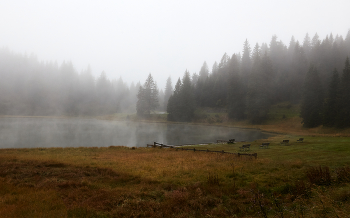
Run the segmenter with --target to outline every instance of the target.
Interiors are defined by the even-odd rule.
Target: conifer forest
[[[303,40],[299,42],[292,37],[289,43],[281,42],[275,34],[268,43],[255,44],[246,40],[241,51],[236,51],[231,55],[225,53],[220,60],[210,67],[204,60],[203,66],[198,66],[199,72],[188,72],[185,68],[182,78],[168,78],[165,87],[158,87],[156,80],[150,73],[146,81],[128,84],[124,82],[122,78],[110,80],[103,71],[96,79],[92,74],[89,67],[79,72],[73,66],[72,62],[44,62],[37,59],[35,55],[18,54],[7,48],[0,49],[0,115],[19,115],[38,116],[51,115],[90,116],[128,112],[132,111],[140,116],[145,116],[156,111],[162,111],[167,112],[167,120],[172,121],[189,122],[196,119],[196,109],[201,108],[213,108],[226,112],[231,120],[247,120],[254,124],[264,123],[268,116],[269,110],[272,105],[283,102],[288,102],[294,105],[300,105],[300,114],[304,127],[315,127],[321,125],[330,127],[345,128],[350,126],[350,30],[345,36],[329,34],[323,40],[316,34],[312,36],[306,34]]]

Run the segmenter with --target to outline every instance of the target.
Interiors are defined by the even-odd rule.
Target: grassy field
[[[350,138],[326,136],[306,136],[281,134],[268,139],[251,142],[251,150],[247,153],[258,153],[257,159],[246,156],[236,157],[238,155],[175,150],[168,148],[132,148],[114,146],[99,148],[46,148],[24,149],[0,149],[0,217],[7,217],[350,217]],[[191,146],[199,149],[222,150],[237,153],[242,143],[230,144],[214,144],[203,146]],[[269,149],[259,149],[261,142],[271,142]],[[279,143],[284,139],[290,140],[290,145],[284,146]],[[300,136],[305,138],[303,143],[295,142]]]

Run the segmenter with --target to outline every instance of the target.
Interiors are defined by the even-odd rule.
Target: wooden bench
[[[240,149],[241,150],[243,151],[250,150],[250,145],[252,144],[245,144],[241,146]]]
[[[303,142],[304,138],[300,138],[296,141],[299,142]]]
[[[235,139],[228,139],[230,140],[226,143],[229,144],[234,144],[235,143]]]
[[[289,144],[289,140],[283,140],[281,143],[281,145],[288,145]]]
[[[270,143],[262,143],[260,146],[260,148],[268,148],[268,147]]]

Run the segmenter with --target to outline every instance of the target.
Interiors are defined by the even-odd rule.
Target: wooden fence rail
[[[253,154],[247,153],[239,153],[225,152],[224,150],[220,151],[216,151],[205,149],[207,150],[202,150],[194,148],[178,148],[177,146],[193,145],[194,144],[177,145],[165,145],[160,143],[154,142],[154,144],[147,144],[147,147],[160,147],[171,148],[175,148],[177,150],[185,150],[192,151],[197,152],[195,151],[204,152],[210,152],[226,154],[233,154],[238,156],[239,157],[243,155],[246,156],[252,156],[256,158],[257,158],[257,153],[251,153]]]

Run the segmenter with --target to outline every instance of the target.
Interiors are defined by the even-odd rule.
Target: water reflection
[[[213,142],[217,139],[229,139],[234,138],[238,141],[251,141],[263,138],[267,138],[269,135],[256,130],[248,130],[223,127],[176,124],[144,123],[113,121],[109,121],[90,119],[61,119],[39,118],[0,118],[0,148],[20,148],[43,147],[98,147],[114,145],[136,146],[143,147],[156,141],[160,143],[175,145],[179,144],[202,143]]]

